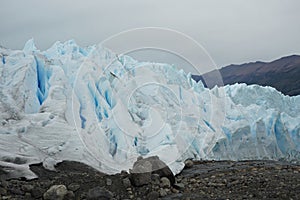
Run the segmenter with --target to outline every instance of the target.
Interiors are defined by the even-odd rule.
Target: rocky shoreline
[[[191,199],[284,199],[300,199],[300,165],[277,161],[199,161],[195,162],[191,161],[186,162],[186,167],[179,175],[175,176],[175,180],[174,184],[167,178],[151,173],[151,181],[136,187],[132,180],[131,174],[124,172],[114,175],[107,175],[97,171],[90,167],[78,162],[64,161],[56,166],[56,171],[50,171],[43,168],[42,164],[32,165],[30,167],[33,172],[37,174],[39,178],[34,180],[16,179],[7,180],[1,179],[0,188],[0,199],[104,199],[182,199],[186,200]],[[0,170],[1,177],[4,177],[3,171]]]

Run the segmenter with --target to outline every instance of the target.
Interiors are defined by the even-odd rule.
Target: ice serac
[[[230,159],[234,160],[253,159],[283,159],[300,162],[300,96],[290,97],[284,95],[272,88],[254,85],[236,84],[231,86],[217,87],[210,90],[204,87],[201,82],[197,83],[191,79],[191,75],[171,65],[159,63],[139,62],[126,55],[117,55],[107,49],[97,45],[84,48],[80,47],[72,40],[62,43],[57,41],[49,50],[41,51],[35,47],[33,40],[29,40],[22,51],[1,49],[0,76],[0,164],[14,172],[11,176],[25,176],[32,179],[35,175],[29,170],[29,164],[43,162],[45,167],[52,169],[54,164],[63,160],[71,160],[83,162],[106,173],[114,173],[131,168],[138,156],[158,156],[167,163],[175,174],[180,172],[186,159]]]

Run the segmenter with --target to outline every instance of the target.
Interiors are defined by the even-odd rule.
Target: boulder
[[[158,174],[160,178],[164,177],[168,178],[172,186],[175,182],[175,178],[174,175],[170,169],[164,162],[160,160],[158,156],[150,156],[152,157],[145,158],[139,157],[135,163],[134,162],[133,168],[130,172],[130,177],[133,185],[138,186],[146,185],[147,184],[151,182],[151,175],[154,174]]]
[[[132,170],[130,170],[130,177],[134,186],[140,186],[148,184],[150,182],[151,182],[152,167],[151,163],[147,161],[140,160],[136,162],[135,162],[134,166]]]

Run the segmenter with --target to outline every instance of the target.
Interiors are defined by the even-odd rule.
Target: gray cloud
[[[57,40],[63,41],[74,38],[78,44],[84,46],[98,43],[112,35],[128,29],[148,26],[165,27],[177,30],[191,36],[204,46],[218,66],[222,66],[232,63],[239,63],[260,60],[268,61],[282,56],[300,52],[300,28],[299,24],[300,16],[300,2],[296,0],[288,0],[284,1],[278,0],[254,0],[250,1],[232,0],[221,1],[217,0],[191,0],[187,1],[163,0],[153,0],[149,1],[131,0],[121,1],[113,0],[109,1],[97,0],[78,1],[74,0],[54,0],[50,1],[30,0],[23,1],[13,0],[3,0],[0,6],[0,44],[8,48],[21,49],[26,41],[33,37],[38,47],[42,49],[47,49]]]

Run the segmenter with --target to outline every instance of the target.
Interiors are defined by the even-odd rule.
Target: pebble
[[[278,183],[283,186],[286,184],[283,182]]]
[[[184,163],[186,168],[192,168],[194,164],[192,160],[186,160]]]
[[[75,183],[70,183],[72,184],[68,185],[68,189],[74,192],[78,190],[80,187],[80,185]]]
[[[167,192],[162,188],[160,188],[159,194],[160,192],[160,197],[164,197],[167,196]]]
[[[165,177],[162,177],[160,181],[161,181],[161,187],[166,188],[170,188],[171,184],[169,179]]]
[[[178,193],[180,192],[176,189],[174,188],[171,189],[172,192],[177,194]]]
[[[7,190],[3,188],[0,188],[0,195],[6,195],[7,194]]]
[[[197,180],[193,178],[193,179],[190,180],[191,183],[196,183],[197,181]],[[207,178],[207,180],[208,180],[208,179]]]
[[[185,178],[184,177],[181,181],[181,183],[186,184],[188,183],[188,180]]]
[[[28,192],[26,192],[24,196],[25,199],[32,199],[32,197],[30,193]]]
[[[200,190],[199,193],[203,195],[206,194],[203,190]]]
[[[54,185],[52,186],[45,192],[43,196],[44,200],[63,200],[67,193],[68,193],[67,189],[65,185]]]
[[[22,185],[22,187],[21,187],[23,191],[27,192],[31,192],[34,188],[34,186],[33,185],[29,185],[25,184],[26,185]]]
[[[107,186],[111,186],[112,184],[112,180],[108,178],[106,180],[106,184]]]
[[[174,188],[181,190],[184,190],[185,186],[183,183],[175,183],[174,186]]]

